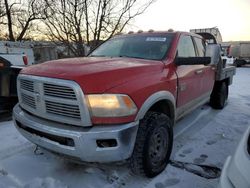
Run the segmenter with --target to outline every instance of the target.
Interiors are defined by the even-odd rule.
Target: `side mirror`
[[[177,65],[207,65],[211,63],[211,57],[177,57],[175,63]]]
[[[211,64],[215,64],[215,65],[219,63],[221,59],[221,49],[220,45],[216,44],[211,44],[206,46],[205,56],[210,57],[211,57]]]

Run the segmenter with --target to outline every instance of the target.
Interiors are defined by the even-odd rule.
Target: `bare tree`
[[[145,10],[155,1],[153,0],[144,1],[144,4],[139,4],[137,3],[141,1],[135,0],[116,0],[118,1],[110,0],[96,0],[91,2],[93,2],[93,4],[89,11],[92,11],[92,15],[91,15],[90,19],[95,18],[95,19],[94,23],[93,20],[89,21],[88,24],[91,29],[93,36],[93,40],[98,42],[100,40],[104,38],[109,38],[113,36],[114,34],[122,32],[124,28],[131,20],[137,16],[138,16],[145,12]],[[87,42],[89,42],[89,38],[87,38]],[[97,6],[98,7],[96,12],[95,10]],[[84,16],[88,17],[87,14]],[[90,24],[93,23],[95,24]]]
[[[28,30],[31,28],[32,24],[35,20],[39,20],[44,19],[46,18],[43,13],[46,8],[46,3],[43,2],[45,1],[35,0],[27,0],[29,1],[23,0],[4,0],[5,11],[6,21],[8,29],[7,28],[8,34],[8,39],[11,41],[15,41],[15,40],[19,41],[23,40]]]
[[[0,0],[0,25],[4,24],[5,22],[4,21],[4,17],[6,16],[5,7],[4,9],[4,4],[3,0]]]
[[[48,8],[45,10],[46,20],[44,20],[47,29],[46,34],[51,40],[56,40],[65,43],[72,53],[77,56],[84,56],[84,49],[83,44],[85,43],[89,45],[96,46],[102,41],[108,39],[117,33],[122,32],[126,25],[130,23],[131,20],[140,15],[156,0],[108,0],[46,0]]]
[[[47,19],[44,22],[47,28],[46,34],[50,40],[55,41],[59,41],[66,45],[73,54],[77,56],[81,56],[84,55],[84,49],[83,42],[84,44],[83,33],[83,26],[82,28],[83,23],[84,13],[85,6],[83,0],[71,0],[73,1],[67,0],[55,0],[57,1],[51,0],[53,1],[47,1],[48,8],[44,11]]]

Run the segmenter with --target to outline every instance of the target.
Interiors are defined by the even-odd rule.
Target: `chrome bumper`
[[[43,119],[32,115],[22,110],[17,103],[13,110],[13,119],[16,127],[23,136],[32,142],[44,148],[60,154],[63,154],[83,161],[90,162],[111,162],[124,160],[130,157],[133,151],[134,146],[138,127],[138,122],[134,122],[126,124],[120,125],[101,125],[90,127],[79,127],[61,124],[59,123]],[[101,147],[96,143],[101,140],[106,140],[111,139],[116,141],[116,145],[109,147]]]

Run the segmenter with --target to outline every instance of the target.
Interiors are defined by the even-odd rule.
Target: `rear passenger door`
[[[215,80],[215,67],[214,67],[211,65],[206,65],[208,66],[204,66],[201,70],[201,76],[202,74],[201,84],[202,86],[201,91],[201,95],[205,96],[209,96],[213,88],[213,87]],[[205,55],[205,50],[206,46],[205,42],[202,38],[194,37],[193,38],[195,43],[197,54],[197,56],[202,57],[206,56]]]

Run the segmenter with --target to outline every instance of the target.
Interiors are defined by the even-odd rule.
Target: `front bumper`
[[[132,154],[135,142],[138,126],[138,122],[134,122],[121,125],[100,125],[92,127],[78,127],[59,123],[51,121],[34,116],[20,108],[18,103],[13,110],[13,119],[16,127],[23,136],[32,142],[48,150],[84,161],[89,162],[110,162],[121,161],[129,158]],[[115,140],[116,145],[109,147],[100,147],[97,143],[104,140]]]

